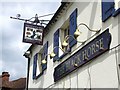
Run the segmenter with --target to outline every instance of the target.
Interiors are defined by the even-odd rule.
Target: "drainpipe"
[[[28,90],[29,78],[30,65],[30,60],[31,52],[30,51],[26,51],[23,56],[26,56],[24,57],[28,59],[28,62],[27,71],[27,75],[26,86],[26,90]]]
[[[27,85],[26,90],[28,90],[29,77],[30,64],[30,58],[28,58],[28,62],[27,71],[27,78],[26,87]]]

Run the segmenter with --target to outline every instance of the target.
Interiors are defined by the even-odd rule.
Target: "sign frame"
[[[38,44],[39,45],[43,45],[43,39],[44,35],[43,37],[44,33],[44,31],[43,33],[44,26],[37,25],[33,24],[24,22],[26,23],[24,23],[24,27],[23,30],[24,28],[23,35],[23,42],[27,43]],[[32,36],[31,34],[32,32]]]
[[[111,41],[111,34],[109,33],[109,29],[107,29],[95,38],[92,40],[87,44],[80,49],[71,56],[64,61],[56,67],[54,69],[54,82],[56,82],[64,77],[75,70],[82,66],[88,62],[93,60],[105,52],[109,50]],[[89,51],[91,50],[90,47],[93,48],[91,47],[95,45],[94,44],[96,45],[93,50],[94,51]],[[83,52],[85,52],[86,50],[86,53],[89,55],[87,55]],[[100,45],[98,49],[98,47],[99,43]],[[94,53],[91,52],[95,51],[94,52]]]

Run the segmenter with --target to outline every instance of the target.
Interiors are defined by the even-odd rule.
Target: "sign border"
[[[44,26],[34,25],[36,24],[26,23],[25,21],[23,31],[23,40],[22,41],[26,43],[30,43],[34,44],[43,45],[43,41],[44,33]],[[25,39],[25,29],[27,25],[30,25],[32,27],[38,27],[42,29],[43,30],[42,33],[42,41],[37,40],[33,40]]]
[[[82,66],[88,62],[99,56],[105,52],[109,50],[111,41],[111,34],[109,33],[109,29],[107,28],[106,30],[97,36],[87,44],[80,49],[71,56],[69,57],[64,61],[56,67],[54,69],[54,82],[56,82],[67,75],[72,72],[78,68]],[[86,59],[85,62],[80,63],[77,67],[73,66],[70,67],[70,70],[66,71],[65,70],[65,74],[63,71],[63,74],[59,73],[61,72],[56,70],[61,70],[62,71],[60,67],[64,67],[62,68],[63,70],[66,69],[66,63],[64,62],[67,62],[73,59],[70,59],[76,55],[74,54],[80,53],[78,52],[82,51],[82,49],[86,48],[88,45],[95,41],[96,41],[97,38],[100,38],[103,34],[107,33],[105,34],[108,34],[103,36],[108,38],[105,39],[109,41],[107,41],[107,46],[105,47],[108,47],[103,50],[100,50],[100,52],[96,52],[98,53],[94,55],[96,56],[89,57],[91,58],[87,61]],[[73,62],[75,61],[74,59]]]

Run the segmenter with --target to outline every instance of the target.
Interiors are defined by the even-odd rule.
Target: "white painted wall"
[[[52,88],[89,88],[90,86],[90,78],[91,76],[91,88],[117,88],[118,86],[118,81],[117,74],[116,63],[115,50],[113,50],[103,54],[91,62],[81,67],[77,70],[68,75],[52,86]],[[111,48],[119,44],[120,42],[120,40],[117,38],[120,38],[120,36],[117,34],[120,34],[120,24],[117,23],[119,23],[120,15],[116,16],[117,17],[112,17],[109,19],[104,23],[102,23],[101,18],[101,2],[95,2],[91,1],[93,2],[77,2],[73,3],[70,7],[65,13],[53,26],[50,31],[46,36],[44,39],[44,43],[47,41],[49,41],[49,46],[48,53],[52,52],[53,48],[53,35],[56,30],[61,27],[64,22],[69,18],[69,16],[74,9],[77,8],[78,8],[78,13],[77,24],[81,23],[81,22],[86,24],[92,29],[100,29],[101,27],[102,31],[100,33],[107,29],[108,27],[110,30],[110,32],[112,36],[112,41],[110,47]],[[54,83],[53,75],[54,69],[57,65],[61,63],[62,62],[57,62],[53,63],[53,60],[48,57],[48,60],[47,69],[42,76],[35,80],[32,79],[33,69],[33,57],[37,51],[38,53],[41,47],[40,46],[36,46],[31,50],[33,51],[31,60],[30,65],[29,87],[30,88],[46,88]],[[87,28],[83,26],[80,26],[82,34],[83,35],[79,36],[78,40],[85,40],[94,34],[94,33],[91,32],[87,30]],[[81,48],[80,45],[80,43],[78,43],[77,46],[73,47],[73,50],[78,47]],[[62,61],[66,60],[70,55],[65,56]],[[90,77],[89,78],[88,69],[90,72]],[[71,55],[77,51],[76,49]],[[89,41],[85,42],[88,43]],[[118,59],[119,61],[120,59],[120,58]]]

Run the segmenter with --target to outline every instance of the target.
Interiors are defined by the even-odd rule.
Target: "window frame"
[[[69,30],[68,31],[69,33],[68,33],[69,35],[73,35],[74,32],[76,31],[76,28],[77,28],[77,15],[78,13],[77,12],[78,12],[78,9],[76,8],[71,13],[66,21],[64,22],[60,28],[61,33],[58,34],[64,34],[64,32],[61,31],[65,30],[67,27]],[[63,52],[63,54],[62,55],[59,55],[59,59],[61,60],[64,56],[66,56],[69,52],[71,52],[72,47],[75,46],[77,44],[77,41],[73,39],[73,37],[69,37],[67,41],[68,42],[68,47],[67,47],[66,53]],[[59,44],[60,49],[62,47],[62,44],[64,39],[63,37],[64,35],[60,35],[61,38],[60,38],[61,44]],[[61,40],[61,39],[63,39]],[[60,51],[59,52],[60,52]]]
[[[60,29],[60,34],[59,32],[60,36],[60,38],[61,44],[60,42],[59,47],[63,49],[65,51],[61,54],[63,55],[59,55],[59,59],[61,59],[68,54],[67,52],[71,51],[70,50],[69,47],[69,43],[68,45],[68,46],[63,48],[62,45],[63,42],[66,36],[65,34],[65,30],[68,30],[67,34],[69,35],[69,27],[70,29],[69,24],[69,17],[63,24]],[[69,40],[67,40],[68,44],[69,42]],[[59,52],[60,52],[60,51],[59,50]],[[66,52],[67,53],[65,53],[65,52]]]
[[[64,36],[62,39],[64,40],[61,41],[64,41],[65,37],[69,35],[69,25],[63,30],[63,35],[64,33],[63,37]],[[68,45],[67,47],[62,47],[62,49],[66,52],[68,52],[69,48],[69,43]],[[69,41],[68,39],[67,42],[68,44],[69,42]]]
[[[33,57],[33,79],[38,79],[42,74],[43,76],[44,71],[46,71],[47,67],[47,63],[45,64],[42,64],[42,55],[44,54],[44,50],[45,52],[46,50],[43,49],[47,49],[47,50],[48,53],[48,41],[47,41],[40,50],[40,51],[36,53]],[[37,64],[41,64],[39,66],[41,69],[40,73],[37,75],[36,76],[37,72],[37,68],[38,68]],[[43,65],[46,65],[46,68],[42,68],[45,66]],[[41,63],[38,63],[38,59],[40,62]],[[46,59],[47,61],[47,56]],[[36,57],[36,55],[37,55],[37,56]],[[37,59],[37,60],[36,61],[36,59]]]
[[[42,60],[41,59],[40,57],[42,56],[41,49],[40,52],[36,53],[34,56],[34,58],[37,53],[37,59],[35,64],[33,63],[33,65],[35,65],[35,66],[33,66],[33,74],[35,72],[35,75],[33,76],[33,79],[36,79],[39,78],[43,74],[43,70],[42,70],[42,63],[41,63]],[[37,74],[37,70],[39,66],[39,70],[41,68],[41,70],[39,74]],[[35,59],[33,59],[33,62],[35,62]],[[40,63],[38,62],[40,60]],[[38,65],[40,65],[38,66]],[[36,68],[34,69],[34,68]],[[35,71],[34,71],[35,70]]]
[[[120,13],[120,8],[119,6],[116,10],[115,3],[116,5],[115,0],[113,0],[114,6],[113,7],[114,11],[110,14],[112,15],[110,15],[105,18],[104,19],[105,15],[104,17],[103,12],[102,10],[102,22],[108,21],[107,20],[111,17],[115,17],[119,15]],[[101,8],[103,8],[103,6],[104,0],[101,1],[102,5],[101,3]],[[112,2],[108,2],[108,4],[110,3]],[[119,2],[120,4],[120,1]]]

